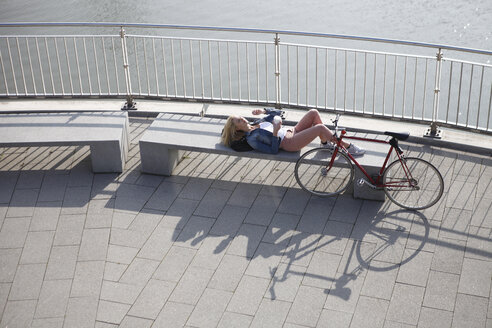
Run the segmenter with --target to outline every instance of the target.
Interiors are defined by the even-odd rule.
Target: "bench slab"
[[[281,151],[277,154],[268,154],[255,151],[237,152],[221,144],[220,140],[221,132],[224,126],[225,120],[214,118],[182,115],[178,114],[163,114],[158,115],[139,141],[142,171],[146,173],[170,176],[173,170],[182,158],[185,151],[193,151],[272,160],[296,163],[302,152],[317,146],[314,142],[301,152],[291,152]],[[369,174],[377,174],[390,147],[384,144],[360,142],[355,142],[367,150],[365,155],[356,159],[365,167]],[[354,198],[384,200],[385,196],[383,191],[372,189],[366,185],[360,186],[354,183]],[[356,166],[355,171],[355,181],[363,175]]]
[[[92,168],[94,172],[122,172],[125,164],[129,147],[129,127],[128,116],[126,112],[81,112],[76,113],[29,113],[0,115],[0,145],[6,147],[77,145],[90,145]]]

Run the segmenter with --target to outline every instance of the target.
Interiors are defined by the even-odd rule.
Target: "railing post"
[[[424,135],[424,137],[428,137],[432,138],[441,139],[442,137],[442,131],[438,128],[437,121],[437,114],[439,105],[440,91],[440,86],[442,66],[442,61],[443,55],[442,50],[440,47],[436,56],[437,61],[436,62],[436,69],[434,91],[434,97],[433,106],[432,121],[427,131]]]
[[[277,34],[276,32],[274,41],[275,43],[275,84],[276,100],[275,107],[280,110],[281,106],[280,104],[281,98],[281,90],[280,69],[280,39],[278,33]]]
[[[134,102],[131,93],[131,82],[129,69],[128,56],[128,52],[126,39],[126,35],[125,31],[122,26],[120,30],[120,35],[122,47],[123,65],[125,77],[126,91],[126,101],[124,105],[121,109],[124,110],[136,110],[136,102]]]

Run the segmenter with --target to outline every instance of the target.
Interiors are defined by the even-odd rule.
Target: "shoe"
[[[335,145],[333,143],[329,142],[325,143],[327,144],[320,143],[320,146],[318,147],[325,148],[330,150],[334,150],[335,149]]]
[[[363,149],[351,143],[347,149],[348,153],[355,157],[364,155],[366,151]]]

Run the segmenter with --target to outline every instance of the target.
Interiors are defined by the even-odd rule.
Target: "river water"
[[[354,35],[416,41],[492,50],[492,0],[408,0],[404,1],[384,0],[357,0],[353,1],[339,0],[309,0],[305,1],[279,0],[262,1],[256,0],[239,1],[235,0],[166,1],[148,0],[133,1],[127,0],[67,0],[63,1],[51,0],[40,1],[24,0],[0,0],[0,22],[117,22],[196,25],[257,28]]]

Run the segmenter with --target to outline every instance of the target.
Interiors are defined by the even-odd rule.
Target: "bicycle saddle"
[[[391,136],[399,140],[405,140],[409,137],[410,133],[408,132],[404,132],[400,133],[396,132],[387,132],[389,131],[383,133],[386,135]]]

